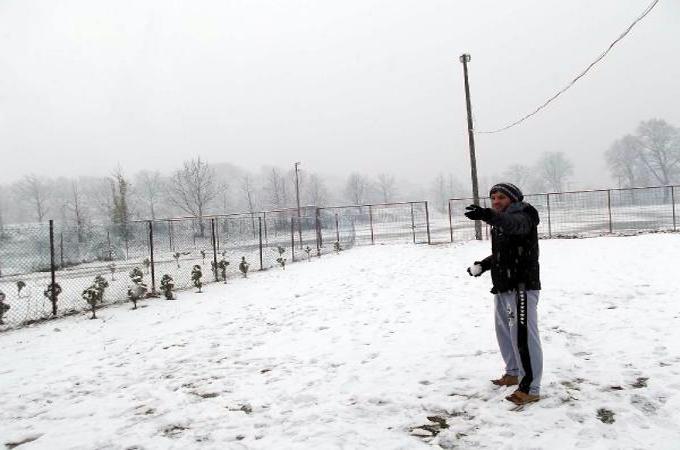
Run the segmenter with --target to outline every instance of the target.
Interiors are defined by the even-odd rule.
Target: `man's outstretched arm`
[[[523,212],[509,213],[503,213],[493,212],[493,214],[488,222],[490,225],[501,228],[503,232],[509,235],[523,235],[527,234],[532,230],[533,222],[528,214]]]

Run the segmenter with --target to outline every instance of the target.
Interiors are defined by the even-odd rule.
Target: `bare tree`
[[[254,219],[255,205],[255,190],[249,175],[245,175],[242,180],[241,189],[244,195],[251,218],[251,224],[253,232],[253,236],[255,237],[255,223]]]
[[[654,178],[660,183],[664,185],[670,184],[676,176],[680,175],[680,131],[667,123],[663,120],[657,119],[653,119],[645,122],[641,122],[638,129],[639,154],[642,161]]]
[[[529,189],[535,185],[534,169],[526,165],[518,164],[512,164],[502,174],[503,181],[514,184],[523,190]]]
[[[369,183],[366,177],[357,173],[351,173],[348,178],[345,189],[345,193],[349,201],[356,205],[361,205],[365,202],[368,189],[369,189]]]
[[[605,154],[607,164],[612,175],[619,180],[619,187],[633,187],[641,185],[646,179],[646,173],[647,169],[641,157],[639,140],[635,136],[627,135],[622,138],[615,141]]]
[[[137,196],[139,197],[145,208],[151,220],[155,220],[157,215],[158,206],[161,201],[164,190],[164,184],[160,172],[156,171],[151,172],[149,171],[143,170],[136,175],[135,184]]]
[[[538,177],[546,184],[548,188],[555,192],[562,192],[565,188],[568,177],[573,174],[573,164],[566,158],[562,152],[544,152],[538,162],[537,169]]]
[[[218,195],[218,191],[215,181],[214,171],[199,157],[184,162],[183,167],[175,172],[172,177],[168,190],[169,197],[173,203],[183,211],[198,218],[200,233],[201,238],[205,236],[205,225],[203,219],[207,209]]]
[[[92,216],[104,220],[110,220],[113,214],[113,203],[111,193],[111,180],[103,177],[91,178],[83,178],[80,182],[80,188],[84,195],[84,199],[87,204],[91,205],[92,211]]]
[[[377,175],[377,186],[379,191],[382,196],[383,203],[388,203],[393,201],[396,193],[396,184],[394,176],[384,173],[382,173]]]
[[[85,242],[85,232],[87,217],[87,213],[85,203],[77,180],[72,180],[70,184],[70,194],[64,205],[65,209],[69,212],[73,220],[73,222],[76,228],[78,242]]]
[[[322,206],[326,204],[328,198],[327,191],[325,184],[319,176],[315,174],[310,174],[307,181],[306,186],[306,195],[309,201],[309,204],[317,206]]]
[[[49,210],[48,204],[49,192],[48,186],[43,180],[32,174],[25,176],[17,186],[19,196],[25,201],[31,204],[37,221],[41,223],[43,222]]]
[[[266,200],[273,208],[283,208],[287,206],[288,202],[288,193],[287,184],[285,179],[277,168],[271,168],[267,175],[265,184]]]

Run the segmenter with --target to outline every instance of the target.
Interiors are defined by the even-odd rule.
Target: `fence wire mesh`
[[[540,237],[590,236],[611,233],[625,233],[649,231],[674,231],[678,229],[679,198],[677,186],[657,187],[537,194],[525,195],[525,201],[531,204],[538,210],[541,220],[538,230]],[[449,224],[451,241],[475,239],[474,222],[464,217],[464,208],[472,202],[471,198],[449,199]],[[480,198],[480,204],[485,207],[490,207],[490,198]],[[488,239],[488,226],[482,234]]]
[[[8,324],[25,322],[39,318],[46,314],[51,314],[52,306],[50,299],[42,294],[51,282],[51,266],[49,228],[47,224],[17,226],[5,225],[0,233],[0,290],[5,298],[0,303],[0,321]]]
[[[133,222],[121,225],[74,227],[51,222],[47,224],[4,226],[0,235],[0,330],[40,320],[92,309],[129,300],[130,290],[139,285],[146,287],[140,300],[160,295],[161,279],[166,275],[172,278],[176,290],[197,289],[196,278],[203,284],[215,282],[228,283],[231,278],[244,276],[242,262],[246,263],[249,272],[279,267],[347,249],[357,245],[390,242],[427,242],[427,207],[425,201],[406,204],[329,208],[308,207],[293,209],[205,217],[201,219],[195,217]],[[101,296],[95,302],[86,300],[87,294],[94,286],[101,286]],[[50,291],[53,276],[56,288]]]
[[[357,206],[349,206],[325,208],[320,208],[321,220],[321,233],[322,241],[336,241],[345,242],[347,246],[398,242],[429,243],[430,237],[428,210],[427,202],[410,202]],[[352,237],[351,241],[340,233],[341,229],[347,230]]]
[[[75,227],[52,223],[33,225],[4,225],[0,233],[0,330],[40,320],[91,309],[85,294],[95,284],[102,286],[103,295],[95,302],[95,307],[128,301],[131,288],[141,282],[150,295],[157,294],[164,274],[172,277],[176,289],[196,289],[196,267],[203,284],[215,282],[228,283],[230,279],[243,276],[241,262],[246,262],[249,272],[269,269],[362,245],[390,243],[431,243],[431,222],[427,201],[390,204],[294,209],[205,217],[201,219],[195,217],[133,222],[122,225]],[[677,186],[648,188],[527,195],[526,200],[537,208],[542,219],[539,229],[541,237],[553,237],[653,230],[677,230],[680,201]],[[474,223],[464,218],[463,211],[472,199],[450,199],[449,204],[448,227],[451,241],[475,239]],[[482,206],[490,206],[489,199],[481,199]],[[446,230],[439,221],[434,230]],[[488,238],[488,226],[482,234]]]

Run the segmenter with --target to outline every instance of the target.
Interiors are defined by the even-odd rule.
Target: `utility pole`
[[[479,205],[479,195],[477,173],[473,125],[470,95],[467,64],[471,59],[469,54],[464,54],[460,56],[460,61],[463,65],[467,113],[468,131],[468,135],[470,156],[471,172],[473,199],[474,205]],[[477,241],[482,239],[481,223],[478,219],[475,223],[475,237]]]
[[[298,224],[299,244],[301,249],[303,245],[302,243],[301,226],[301,213],[300,200],[299,185],[298,166],[302,163],[298,162],[295,162],[294,165],[295,170],[296,186],[297,211],[298,220]]]

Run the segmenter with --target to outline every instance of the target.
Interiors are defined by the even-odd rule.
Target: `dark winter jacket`
[[[529,204],[524,202],[517,202],[511,204],[502,214],[494,211],[487,223],[491,226],[492,254],[481,262],[483,271],[490,270],[493,284],[492,294],[509,291],[517,288],[519,284],[523,284],[526,290],[541,290],[539,271],[539,250],[537,232],[537,226],[540,221],[537,210]]]

